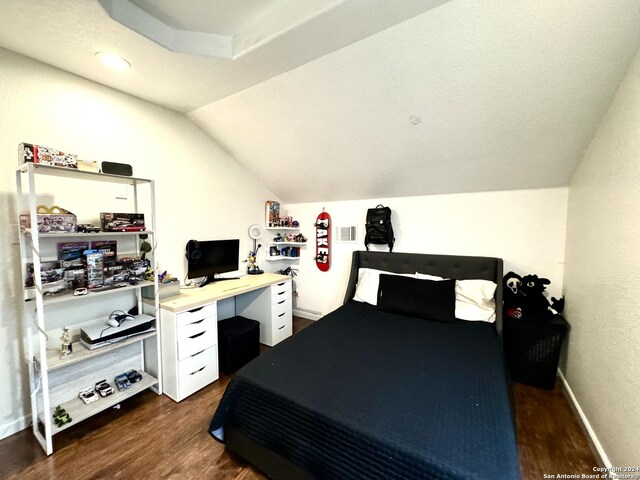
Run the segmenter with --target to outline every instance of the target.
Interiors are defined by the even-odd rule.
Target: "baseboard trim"
[[[311,320],[316,321],[323,317],[323,315],[319,312],[312,311],[301,309],[293,309],[292,313],[295,316]]]
[[[602,465],[607,468],[612,468],[611,462],[584,412],[562,372],[559,368],[558,370],[558,374],[563,384],[566,393],[577,415],[595,450],[595,452],[600,459]]]
[[[17,419],[8,423],[0,425],[0,440],[4,439],[27,428],[30,423],[30,415],[25,415]]]

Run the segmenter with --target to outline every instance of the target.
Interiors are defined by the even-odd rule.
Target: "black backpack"
[[[365,246],[367,250],[370,243],[375,244],[388,244],[390,253],[392,251],[395,239],[393,229],[391,222],[391,209],[380,204],[375,208],[367,209],[366,224]]]

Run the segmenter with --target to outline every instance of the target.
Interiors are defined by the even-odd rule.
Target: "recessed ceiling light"
[[[130,63],[125,59],[117,55],[111,53],[105,52],[96,52],[95,54],[101,61],[105,65],[110,68],[118,70],[126,70],[131,68]]]

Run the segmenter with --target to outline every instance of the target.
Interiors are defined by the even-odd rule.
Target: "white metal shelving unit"
[[[152,247],[152,268],[157,272],[155,228],[155,197],[154,180],[82,171],[65,168],[26,163],[16,170],[17,202],[18,214],[29,211],[32,230],[19,233],[23,281],[25,285],[27,263],[32,262],[34,287],[24,289],[25,305],[24,323],[25,327],[25,347],[29,369],[33,433],[48,456],[54,451],[52,436],[148,388],[162,395],[162,378],[160,352],[159,294],[157,276],[153,280],[120,288],[91,293],[84,296],[74,296],[71,290],[45,297],[40,272],[43,259],[43,248],[51,250],[51,244],[61,240],[84,241],[107,238],[132,242],[139,250],[139,234],[147,234]],[[128,185],[133,186],[133,205],[135,213],[139,211],[139,187],[145,187],[151,217],[146,219],[149,230],[137,232],[63,233],[39,233],[37,227],[37,196],[36,179],[42,176],[55,177],[67,182],[89,182]],[[121,299],[120,295],[131,295],[141,313],[155,313],[155,331],[134,337],[94,350],[87,349],[79,341],[73,343],[73,355],[61,358],[58,351],[47,346],[47,311],[54,306],[58,309],[75,306],[91,313],[83,320],[75,323],[84,323],[94,319],[104,322],[109,312],[101,311],[100,301],[108,300],[111,295],[117,303]],[[104,378],[114,387],[115,393],[86,405],[76,397],[83,387],[91,386]],[[114,376],[132,368],[138,369],[143,379],[122,392],[115,389]],[[58,404],[70,414],[72,421],[58,428],[53,421],[53,411]],[[154,286],[155,298],[151,312],[148,305],[143,308],[142,289],[146,286]]]

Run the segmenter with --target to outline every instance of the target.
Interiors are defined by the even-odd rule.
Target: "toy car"
[[[106,381],[106,379],[96,382],[95,389],[99,394],[100,396],[105,397],[112,395],[114,392],[113,388]]]
[[[142,375],[135,370],[131,370],[125,373],[130,383],[136,383],[141,380],[142,380]]]
[[[87,405],[92,403],[98,400],[99,398],[95,391],[90,387],[84,389],[79,392],[78,397]]]
[[[83,233],[96,233],[101,231],[101,228],[90,224],[78,224],[77,229],[78,232]]]
[[[124,224],[112,228],[111,230],[117,232],[133,232],[144,231],[146,228],[143,226],[138,226],[131,224]]]
[[[57,427],[60,427],[67,423],[71,423],[72,419],[66,411],[66,410],[62,408],[58,405],[55,409],[53,413],[53,420]]]
[[[114,378],[116,386],[120,392],[121,391],[128,389],[131,385],[131,384],[126,374],[121,374],[117,376]]]

